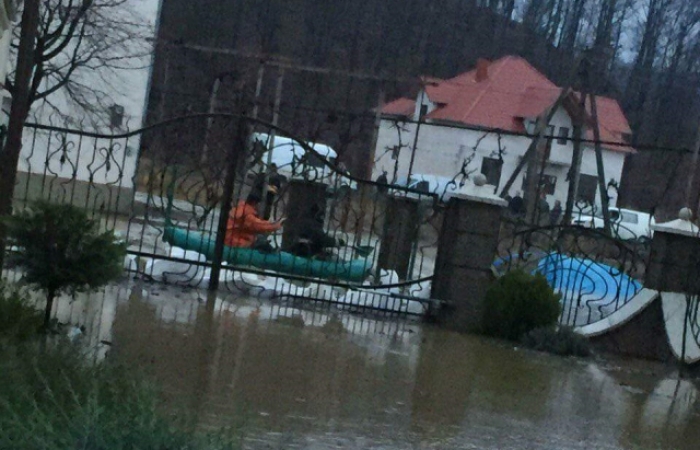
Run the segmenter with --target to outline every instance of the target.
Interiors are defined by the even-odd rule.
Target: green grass
[[[43,315],[20,289],[5,283],[0,280],[0,338],[4,337],[9,339],[22,341],[33,338],[37,335],[37,332],[43,323]]]
[[[484,312],[482,320],[482,331],[488,335],[513,341],[517,341],[524,335],[534,329],[542,327],[553,327],[556,323],[560,314],[559,295],[553,292],[544,276],[540,274],[530,274],[519,269],[511,271],[494,281],[489,287],[486,294],[484,304]]]
[[[157,450],[201,449],[214,450],[240,448],[236,434],[224,432],[211,434],[197,432],[193,422],[164,412],[157,387],[145,378],[125,368],[106,363],[90,366],[73,345],[67,342],[54,341],[44,344],[33,342],[21,344],[10,344],[6,342],[0,343],[0,370],[3,380],[0,386],[0,449],[27,450],[31,449],[62,450],[68,449],[117,450],[128,449]]]
[[[562,356],[573,356],[586,357],[592,354],[591,346],[586,338],[576,333],[569,327],[562,327],[558,328],[552,327],[541,327],[530,331],[522,337],[521,342],[525,347]]]
[[[228,430],[214,433],[204,433],[197,431],[194,418],[165,409],[157,386],[144,375],[109,361],[92,365],[77,344],[73,344],[65,336],[42,332],[43,314],[35,308],[23,293],[9,286],[0,284],[0,450],[65,450],[69,449],[114,450],[224,450],[240,448],[240,437]]]

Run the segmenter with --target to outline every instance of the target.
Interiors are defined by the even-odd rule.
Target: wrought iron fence
[[[393,186],[354,178],[338,165],[330,148],[305,141],[273,126],[254,119],[228,114],[202,114],[170,120],[147,128],[120,134],[106,135],[39,125],[29,125],[19,168],[20,174],[15,196],[15,208],[21,208],[38,197],[78,205],[100,220],[102,228],[116,231],[128,244],[127,268],[138,276],[187,286],[216,288],[219,284],[240,295],[311,299],[337,303],[353,308],[423,314],[430,306],[430,290],[442,214],[438,195],[402,186]],[[245,231],[251,206],[265,225]],[[282,227],[269,226],[282,218],[287,218]],[[245,203],[258,197],[259,204]]]
[[[623,240],[609,236],[597,229],[576,225],[532,226],[520,221],[504,220],[502,227],[497,259],[494,264],[495,273],[501,275],[513,269],[542,274],[553,289],[561,295],[561,308],[560,323],[569,326],[581,326],[599,321],[623,307],[642,289],[650,251],[650,241],[635,239]]]

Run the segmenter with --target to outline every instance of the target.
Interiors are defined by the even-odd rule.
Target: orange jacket
[[[230,212],[227,225],[227,230],[225,240],[225,245],[233,247],[250,247],[253,243],[257,234],[264,234],[271,233],[280,229],[282,224],[267,221],[259,218],[255,207],[241,200],[236,207]]]

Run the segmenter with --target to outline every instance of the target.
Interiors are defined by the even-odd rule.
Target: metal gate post
[[[212,261],[212,266],[210,274],[209,290],[214,291],[218,289],[220,280],[220,275],[223,258],[224,244],[227,226],[229,212],[232,205],[235,180],[238,168],[238,162],[245,151],[246,143],[246,130],[245,117],[241,117],[236,125],[236,130],[234,142],[230,148],[227,156],[228,162],[223,189],[224,189],[217,230],[215,245],[215,252]]]
[[[387,196],[384,229],[378,256],[377,269],[391,270],[395,271],[401,280],[408,280],[412,278],[412,263],[419,236],[420,221],[420,203],[418,199],[394,196]]]
[[[314,206],[318,207],[319,214],[323,214],[324,224],[324,230],[326,230],[325,222],[327,202],[327,187],[325,184],[304,180],[290,180],[288,187],[289,196],[287,202],[285,214],[287,218],[282,234],[282,250],[288,251],[296,242],[303,225],[302,221],[311,215]]]

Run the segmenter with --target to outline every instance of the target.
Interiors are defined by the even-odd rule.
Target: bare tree
[[[649,92],[649,87],[652,79],[654,66],[658,56],[658,48],[670,0],[649,0],[646,11],[641,41],[627,86],[627,107],[631,112],[633,127],[640,128],[643,116],[642,112]]]
[[[128,71],[143,67],[152,49],[148,39],[152,34],[152,26],[139,12],[145,3],[141,0],[44,0],[41,4],[35,55],[29,93],[30,112],[43,118],[48,114],[58,117],[62,124],[88,123],[97,129],[109,121],[106,111],[113,101],[113,92],[124,92]],[[8,91],[15,93],[15,73],[11,72],[7,81]],[[16,51],[19,47],[19,34],[12,45]]]
[[[39,0],[27,0],[24,4],[20,33],[19,49],[16,68],[16,75],[17,83],[11,106],[7,135],[4,147],[0,153],[0,218],[12,214],[12,200],[13,196],[23,128],[29,108],[29,93],[32,64],[34,58],[36,30],[39,18]],[[0,271],[3,267],[5,248],[5,225],[0,223]]]
[[[45,108],[59,116],[63,123],[89,120],[95,125],[106,123],[109,119],[104,113],[111,99],[109,86],[117,81],[116,71],[136,68],[150,49],[146,39],[152,27],[137,12],[142,2],[135,0],[33,0],[24,2],[21,27],[16,32],[13,47],[16,64],[5,83],[13,98],[6,142],[0,154],[0,216],[11,214],[18,161],[22,146],[22,135],[24,124],[31,113],[36,113]],[[0,268],[4,249],[4,237],[0,229]]]

